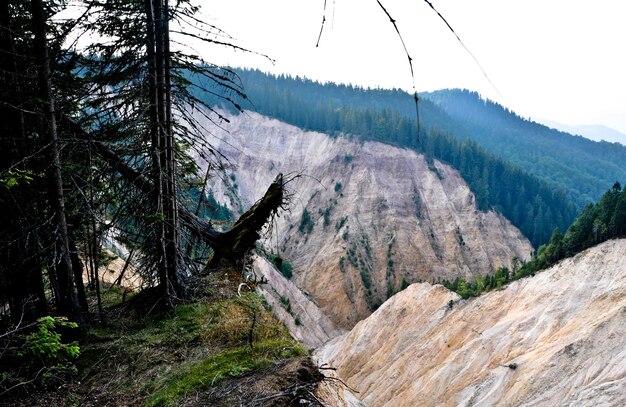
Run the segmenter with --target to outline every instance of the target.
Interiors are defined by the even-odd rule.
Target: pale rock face
[[[349,329],[407,283],[461,277],[469,279],[478,274],[492,273],[500,266],[510,267],[514,258],[529,259],[532,248],[528,240],[502,216],[494,212],[485,213],[477,210],[473,195],[456,170],[438,161],[429,164],[425,157],[412,151],[374,142],[357,143],[345,137],[334,138],[315,132],[310,132],[249,112],[229,117],[230,123],[222,123],[229,133],[205,122],[212,135],[207,140],[236,166],[214,174],[210,187],[216,199],[240,213],[260,198],[278,173],[288,176],[303,174],[288,184],[293,195],[288,211],[281,214],[265,241],[266,248],[279,253],[294,266],[293,282],[307,293],[338,328]],[[313,228],[311,232],[299,230],[305,210],[310,214]]]
[[[338,368],[337,373],[358,395],[365,406],[626,406],[626,239],[603,243],[534,276],[517,281],[502,289],[465,301],[439,285],[415,284],[390,299],[368,318],[358,323],[350,332],[331,341],[317,352],[317,359]],[[518,367],[513,370],[507,366],[513,363]],[[451,309],[448,304],[451,299],[454,303]]]
[[[287,327],[295,339],[309,348],[317,348],[329,340],[345,332],[337,329],[330,319],[324,314],[314,300],[299,288],[291,281],[286,278],[268,261],[262,257],[255,256],[254,261],[255,272],[266,279],[268,283],[260,286],[259,291],[272,307],[277,316]]]

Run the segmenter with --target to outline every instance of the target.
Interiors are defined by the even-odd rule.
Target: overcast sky
[[[479,66],[424,0],[380,0],[395,19],[414,62],[415,86],[419,92],[445,88],[467,88],[499,102],[525,117],[551,120],[567,124],[602,124],[626,133],[626,3],[618,0],[432,0],[433,4],[447,20],[484,69],[494,86],[484,76]],[[259,56],[217,47],[201,47],[206,60],[219,64],[253,67],[266,71],[304,76],[315,80],[348,83],[368,87],[401,88],[411,92],[413,86],[406,56],[395,30],[375,0],[326,0],[326,22],[319,47],[315,48],[324,12],[324,0],[204,0],[203,14],[209,23],[216,25],[232,36],[236,44],[270,56],[276,60],[274,64]]]

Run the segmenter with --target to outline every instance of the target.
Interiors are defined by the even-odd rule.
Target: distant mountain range
[[[464,90],[453,89],[434,92],[422,95],[440,107],[467,130],[453,133],[458,137],[469,137],[493,154],[519,166],[526,171],[552,184],[566,189],[570,198],[580,206],[590,202],[594,202],[617,181],[624,182],[626,178],[626,146],[604,142],[598,142],[550,128],[538,123],[522,118],[513,112],[498,104],[481,98],[477,93]]]
[[[601,125],[567,125],[553,121],[544,119],[537,119],[538,121],[547,126],[554,129],[575,135],[579,135],[594,141],[605,141],[611,143],[619,143],[626,146],[626,134],[620,132],[612,128]]]

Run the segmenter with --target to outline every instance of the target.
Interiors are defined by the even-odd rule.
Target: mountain
[[[611,143],[619,143],[626,146],[626,135],[612,128],[601,125],[567,125],[552,121],[540,119],[539,122],[540,122],[549,127],[557,130],[575,135],[580,135],[591,140],[598,141],[605,141]]]
[[[452,135],[459,140],[473,140],[481,147],[498,157],[549,183],[552,188],[563,189],[580,210],[587,203],[596,201],[614,182],[626,180],[626,146],[603,142],[597,142],[552,129],[521,117],[499,104],[483,99],[475,92],[457,89],[449,89],[420,94],[419,116],[422,132],[427,135],[432,130]],[[236,72],[249,99],[239,101],[244,107],[307,129],[333,134],[337,132],[351,132],[366,140],[373,137],[368,131],[374,131],[374,137],[381,138],[385,133],[375,128],[378,123],[368,116],[384,113],[387,117],[395,114],[415,122],[416,112],[413,96],[401,90],[367,89],[330,83],[322,84],[298,77],[272,76],[259,71],[237,69]],[[420,148],[419,144],[396,136],[393,141],[405,147]],[[473,188],[472,175],[462,174]],[[402,131],[398,125],[390,133]],[[359,117],[355,112],[369,113]]]
[[[584,204],[597,201],[600,197],[614,182],[626,179],[626,146],[604,142],[595,142],[580,136],[574,136],[522,118],[513,112],[498,104],[481,98],[477,93],[464,90],[453,89],[427,93],[422,96],[434,103],[467,129],[467,133],[459,132],[455,134],[459,137],[469,137],[495,155],[556,186],[564,188],[581,209]]]
[[[410,283],[462,277],[472,280],[475,275],[493,273],[499,267],[512,267],[516,261],[529,259],[532,249],[529,241],[498,212],[478,210],[475,196],[455,169],[437,160],[431,161],[414,151],[376,142],[363,142],[345,137],[333,137],[320,133],[307,131],[252,112],[237,115],[225,114],[229,122],[218,125],[205,120],[209,143],[236,165],[210,171],[209,188],[212,196],[236,213],[241,213],[263,195],[265,186],[280,172],[288,176],[292,197],[288,210],[275,219],[271,234],[265,238],[265,249],[271,258],[280,257],[280,264],[292,269],[292,280],[313,299],[337,328],[348,329],[368,315],[387,299]]]
[[[367,90],[343,85],[329,84],[324,85],[300,78],[276,77],[266,75],[258,71],[237,71],[249,99],[240,101],[242,105],[260,113],[305,129],[323,132],[333,136],[347,135],[361,141],[375,141],[413,150],[425,155],[428,161],[439,160],[456,168],[475,195],[477,207],[483,211],[494,209],[500,212],[526,235],[536,248],[547,242],[555,229],[565,230],[576,216],[578,209],[562,190],[508,163],[488,152],[471,139],[454,135],[468,132],[465,128],[433,103],[424,98],[420,103],[420,128],[415,127],[415,105],[406,93],[395,90]],[[206,103],[218,103],[207,98]]]
[[[626,239],[609,241],[578,254],[533,277],[517,281],[498,291],[490,292],[472,300],[464,300],[439,285],[415,284],[390,299],[368,318],[360,322],[348,333],[328,343],[316,353],[320,364],[325,362],[337,368],[337,374],[367,406],[469,406],[488,405],[513,406],[558,405],[595,406],[624,406],[626,400]]]

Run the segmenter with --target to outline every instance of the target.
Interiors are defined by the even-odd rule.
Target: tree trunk
[[[152,165],[152,181],[154,188],[152,192],[154,210],[158,220],[154,222],[157,254],[157,262],[160,292],[166,307],[172,307],[172,301],[168,281],[168,268],[167,261],[165,219],[158,219],[161,216],[165,217],[163,181],[161,146],[162,139],[161,135],[162,131],[159,119],[159,103],[157,58],[156,49],[157,45],[156,28],[156,11],[152,0],[145,0],[146,16],[146,45],[148,62],[149,92],[150,107],[149,112]]]
[[[173,288],[176,295],[180,295],[180,286],[178,278],[178,266],[181,259],[179,251],[180,245],[177,197],[176,161],[175,152],[175,144],[172,119],[171,80],[171,62],[169,36],[169,5],[168,0],[163,0],[163,7],[161,12],[162,18],[162,33],[163,86],[165,143],[165,154],[167,189],[166,201],[167,203],[167,228],[166,232],[168,240],[168,245],[167,249],[170,284]]]
[[[161,0],[146,0],[147,30],[147,52],[150,77],[150,100],[152,105],[150,110],[151,134],[153,153],[153,160],[159,161],[154,163],[156,168],[153,177],[153,184],[157,187],[154,196],[154,201],[157,207],[157,213],[162,214],[164,220],[157,222],[159,282],[161,293],[168,307],[172,305],[174,299],[178,294],[179,288],[178,277],[179,247],[175,184],[176,179],[175,168],[175,160],[173,152],[173,138],[171,122],[171,102],[169,94],[170,83],[169,44],[169,37],[166,32],[169,28],[167,22],[168,14],[166,10],[168,5]]]
[[[74,242],[70,240],[70,254],[72,265],[72,271],[74,275],[74,281],[76,286],[78,302],[80,307],[81,311],[86,313],[89,311],[88,306],[85,289],[83,277],[83,264],[78,254],[78,250]]]
[[[55,214],[55,221],[58,231],[57,247],[61,262],[55,262],[54,267],[62,263],[64,267],[58,267],[67,275],[63,275],[66,284],[65,297],[62,304],[58,304],[60,309],[66,313],[73,320],[83,326],[83,321],[79,306],[76,291],[70,251],[69,233],[67,224],[61,167],[60,151],[55,114],[55,106],[52,94],[52,87],[49,56],[47,45],[45,12],[42,0],[31,0],[31,6],[34,37],[34,49],[38,67],[38,76],[40,97],[44,105],[45,123],[45,133],[47,140],[50,145],[49,152],[51,163],[50,176],[51,180],[50,195]]]

